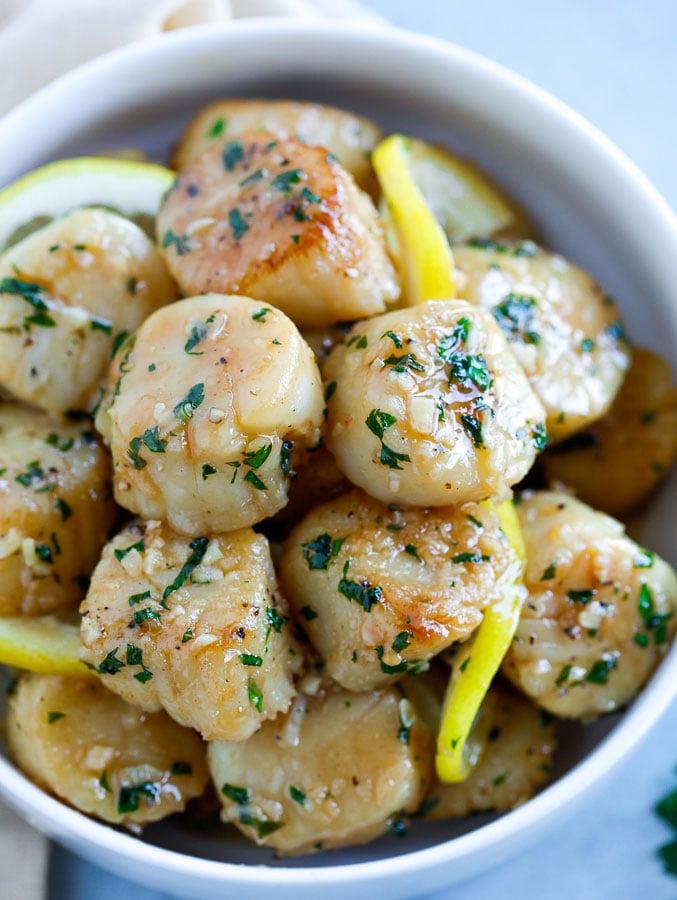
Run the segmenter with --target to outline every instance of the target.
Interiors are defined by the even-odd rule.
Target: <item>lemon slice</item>
[[[405,302],[409,306],[437,299],[451,299],[456,295],[453,274],[453,258],[448,241],[417,184],[410,167],[410,139],[401,135],[392,135],[380,143],[372,152],[372,162],[388,205],[391,221],[396,233]]]
[[[66,675],[86,675],[87,669],[79,657],[81,643],[78,625],[69,623],[49,615],[34,618],[24,617],[0,617],[0,663],[35,672]]]
[[[513,502],[508,501],[493,507],[501,520],[501,526],[515,553],[515,565],[506,572],[502,589],[502,598],[486,610],[482,622],[473,638],[462,645],[455,657],[451,676],[444,699],[435,760],[437,776],[443,782],[462,782],[470,773],[479,760],[487,739],[486,727],[489,717],[478,720],[478,727],[473,728],[481,704],[513,638],[519,619],[524,593],[521,583],[525,559],[525,548]]]
[[[432,213],[452,244],[480,237],[489,237],[498,233],[513,232],[520,237],[528,237],[532,230],[524,216],[486,176],[473,164],[425,141],[409,138],[406,149],[408,167],[412,178],[424,197]]]
[[[81,207],[103,206],[137,222],[145,230],[151,227],[164,195],[174,184],[176,174],[160,165],[123,159],[84,157],[54,162],[35,170],[20,178],[0,192],[0,253],[54,218]]]

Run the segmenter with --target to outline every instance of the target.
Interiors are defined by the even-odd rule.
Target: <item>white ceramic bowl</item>
[[[536,220],[546,242],[591,270],[620,302],[632,337],[667,354],[677,345],[677,297],[674,293],[677,225],[668,207],[637,169],[606,139],[573,112],[536,87],[496,65],[459,48],[394,30],[357,31],[347,27],[258,21],[228,27],[188,30],[120,51],[85,66],[43,90],[0,122],[0,185],[50,159],[117,146],[138,146],[163,156],[192,112],[208,99],[227,94],[292,97],[332,102],[372,116],[388,128],[444,142],[475,158],[519,199]],[[317,898],[386,896],[392,900],[428,892],[497,864],[588,799],[607,773],[634,747],[677,694],[677,645],[629,711],[586,728],[575,724],[564,728],[555,782],[528,804],[502,817],[482,816],[458,822],[418,824],[404,841],[388,837],[365,847],[284,862],[247,843],[232,830],[200,831],[180,819],[149,828],[141,839],[91,820],[43,794],[4,759],[0,759],[0,795],[32,824],[93,862],[146,885],[184,897],[216,898],[241,892],[248,898]],[[646,526],[645,543],[669,558],[670,518],[674,529],[677,482],[674,478],[654,504]]]

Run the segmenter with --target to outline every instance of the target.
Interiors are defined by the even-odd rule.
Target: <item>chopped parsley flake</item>
[[[290,785],[289,791],[291,799],[300,805],[305,805],[306,799],[306,794],[301,790],[297,787]]]
[[[251,794],[248,788],[225,783],[220,790],[226,797],[239,805],[243,806],[249,804],[251,800]]]
[[[159,622],[161,618],[159,614],[150,608],[144,608],[134,612],[133,620],[135,625],[140,625],[147,621],[152,621]]]
[[[48,306],[42,298],[46,294],[45,289],[36,283],[23,281],[13,277],[0,278],[0,294],[11,294],[19,296],[34,309],[35,313],[23,319],[24,328],[29,329],[31,325],[46,327],[54,327],[56,323],[48,313]]]
[[[228,171],[233,171],[239,162],[243,159],[244,153],[244,148],[242,142],[237,140],[226,143],[222,152],[222,159],[224,167]]]
[[[407,353],[399,355],[392,354],[383,361],[383,367],[392,366],[395,373],[404,373],[408,370],[423,372],[425,371],[425,366],[418,362],[416,355],[412,353]]]
[[[388,413],[378,409],[372,409],[365,421],[365,423],[369,429],[381,442],[380,462],[385,465],[393,469],[403,469],[399,462],[410,462],[410,458],[408,454],[398,452],[386,445],[383,439],[384,434],[387,428],[391,427],[397,421],[395,417]]]
[[[554,579],[555,577],[557,565],[557,561],[552,561],[544,571],[541,576],[540,581],[546,581]]]
[[[304,557],[310,570],[317,569],[326,570],[329,562],[331,558],[337,556],[345,539],[332,539],[328,533],[323,533],[316,538],[301,545]]]
[[[160,789],[159,785],[153,782],[147,781],[136,785],[122,786],[118,795],[117,810],[118,814],[124,814],[138,811],[141,798],[145,798],[146,805],[149,806],[160,802]]]
[[[248,682],[248,697],[251,704],[255,707],[258,712],[262,712],[263,695],[259,687],[253,677],[249,677]]]
[[[250,186],[256,183],[264,177],[268,172],[262,168],[259,168],[239,182],[240,187],[245,187]]]
[[[402,349],[402,339],[396,334],[393,331],[389,330],[384,333],[381,337],[388,337],[393,343],[396,349]]]
[[[130,441],[128,450],[127,451],[127,457],[129,461],[136,470],[140,470],[146,467],[147,463],[145,459],[140,456],[139,452],[142,442],[142,437],[136,436]]]
[[[365,612],[370,612],[373,605],[380,601],[382,596],[382,588],[378,585],[372,586],[368,580],[364,579],[360,582],[348,579],[347,576],[350,563],[349,560],[344,564],[343,576],[339,582],[338,587],[338,592],[344,595],[348,600],[356,602],[363,608]]]
[[[586,681],[597,684],[607,684],[610,672],[617,667],[617,653],[604,653],[601,659],[597,660],[588,672],[585,678]]]
[[[205,323],[199,322],[193,324],[190,329],[189,336],[184,346],[184,351],[190,355],[203,355],[203,351],[194,352],[194,348],[207,336],[208,328]]]
[[[174,407],[173,412],[177,419],[185,424],[194,414],[204,400],[204,383],[199,383],[192,386],[186,396]]]
[[[143,601],[151,598],[151,594],[150,590],[146,590],[146,591],[133,594],[129,596],[128,600],[129,606],[133,606]]]
[[[272,311],[270,310],[272,309],[263,307],[250,317],[255,321],[265,323],[267,314]]]
[[[241,661],[243,665],[248,666],[261,667],[263,661],[261,657],[257,655],[246,653],[239,654]]]
[[[250,227],[244,219],[238,207],[230,209],[228,214],[229,224],[232,229],[234,241],[239,241],[249,229]]]
[[[518,340],[524,343],[537,345],[541,341],[541,337],[535,329],[534,316],[534,309],[537,305],[535,299],[529,295],[510,292],[506,296],[502,303],[496,306],[492,311],[493,317],[509,340]]]
[[[164,453],[168,442],[159,437],[159,426],[156,426],[152,429],[147,429],[144,433],[142,437],[143,442],[147,449],[155,453]]]
[[[141,553],[145,552],[145,542],[143,538],[137,542],[125,548],[119,549],[115,549],[114,552],[115,558],[120,561],[129,553],[132,551],[137,551]]]
[[[292,169],[285,172],[281,172],[274,177],[271,182],[271,189],[282,191],[287,196],[291,193],[292,185],[299,183],[304,175],[303,171],[299,169]]]
[[[575,603],[579,603],[585,605],[592,601],[595,597],[597,592],[595,589],[584,589],[582,590],[571,590],[567,592],[568,599]]]
[[[667,622],[671,617],[672,613],[660,614],[655,611],[653,595],[647,584],[643,583],[640,589],[638,608],[645,626],[647,630],[653,631],[655,644],[660,645],[665,643],[667,639]]]
[[[451,560],[453,564],[478,563],[488,561],[491,559],[491,555],[482,554],[478,552],[471,552],[465,551],[453,556]]]
[[[459,418],[464,429],[476,449],[485,447],[482,430],[482,424],[476,416],[469,414],[461,414]]]
[[[211,465],[207,463],[202,465],[202,479],[205,480],[211,475],[215,474],[217,471],[217,469]]]
[[[187,235],[177,235],[173,230],[168,229],[163,236],[162,241],[162,247],[167,248],[173,245],[178,256],[189,254],[191,248],[189,238]]]
[[[72,516],[72,509],[66,501],[59,497],[57,497],[53,506],[58,510],[61,515],[62,521],[65,521]]]
[[[48,724],[51,724],[61,719],[65,718],[66,713],[55,711],[49,711],[48,714]]]
[[[200,563],[206,552],[209,544],[208,538],[204,537],[197,537],[190,542],[189,547],[191,551],[187,560],[176,577],[173,582],[165,587],[163,594],[163,604],[171,594],[182,587],[195,569]]]
[[[210,127],[207,132],[207,137],[212,139],[218,137],[224,131],[225,123],[224,118],[219,118],[214,121]]]

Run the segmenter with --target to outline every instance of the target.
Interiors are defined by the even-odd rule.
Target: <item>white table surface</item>
[[[443,37],[497,60],[554,93],[602,129],[640,166],[673,206],[677,209],[677,100],[677,0],[483,0],[464,4],[455,0],[366,0],[365,5],[387,16],[394,24]],[[483,900],[489,898],[532,900],[677,900],[677,878],[665,877],[654,851],[669,838],[669,832],[651,811],[656,801],[677,782],[677,707],[673,707],[635,753],[579,814],[559,829],[550,830],[529,851],[471,881],[439,893],[428,900]],[[80,860],[59,847],[52,848],[48,900],[168,900],[167,895],[145,890]]]

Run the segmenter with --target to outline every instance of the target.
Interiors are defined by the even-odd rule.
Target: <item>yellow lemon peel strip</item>
[[[443,782],[457,782],[466,779],[481,756],[487,735],[472,730],[481,704],[514,636],[525,594],[522,581],[525,558],[525,548],[513,502],[507,501],[492,507],[500,518],[502,528],[516,556],[515,566],[506,574],[502,598],[486,610],[481,624],[472,638],[461,646],[456,656],[444,699],[435,760],[437,776]]]
[[[396,232],[404,284],[403,288],[407,305],[412,306],[431,300],[450,299],[455,296],[455,286],[453,274],[453,256],[444,232],[435,218],[424,196],[414,180],[409,165],[409,153],[410,139],[402,135],[391,135],[376,147],[372,155],[372,162],[387,202]]]
[[[0,617],[0,663],[31,671],[49,674],[72,675],[82,676],[87,674],[87,668],[79,657],[81,643],[78,625],[65,622],[53,616],[47,615],[35,618],[25,617]]]

